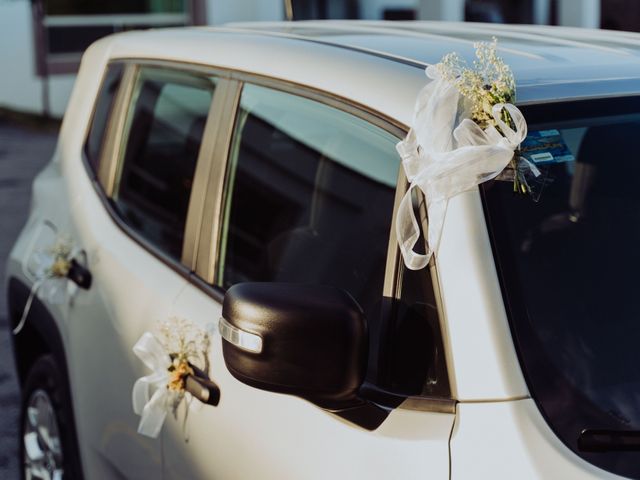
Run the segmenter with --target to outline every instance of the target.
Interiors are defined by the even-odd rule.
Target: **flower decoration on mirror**
[[[208,368],[209,335],[206,331],[185,319],[173,317],[157,326],[154,333],[145,332],[133,348],[134,352],[152,372],[152,373],[137,380],[133,388],[133,408],[135,413],[141,416],[138,428],[138,433],[154,438],[159,435],[167,413],[171,413],[177,420],[179,413],[179,407],[184,404],[186,406],[183,419],[183,428],[186,441],[188,437],[186,428],[189,409],[198,407],[200,402],[188,392],[186,386],[188,377],[197,375],[197,371],[206,372]]]
[[[445,55],[440,63],[426,67],[426,75],[430,80],[420,92],[416,101],[411,128],[406,138],[397,145],[410,187],[401,202],[397,213],[396,234],[406,267],[417,270],[426,266],[439,244],[449,199],[484,182],[500,176],[510,176],[514,184],[514,191],[527,194],[530,190],[527,174],[539,175],[537,168],[519,155],[519,147],[527,134],[527,125],[523,115],[515,105],[515,80],[510,69],[497,54],[497,40],[490,43],[482,42],[475,44],[475,59],[471,68],[456,52]],[[421,235],[414,210],[414,188],[419,188],[424,195],[427,207],[428,223],[425,253],[418,253],[414,249]]]
[[[33,258],[35,279],[19,322],[13,330],[15,336],[24,328],[35,295],[51,304],[62,304],[66,301],[67,279],[77,252],[69,235],[59,235],[54,243],[49,247],[34,253]]]

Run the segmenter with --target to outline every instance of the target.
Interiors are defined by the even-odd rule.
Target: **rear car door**
[[[396,190],[400,162],[394,147],[403,132],[375,116],[314,92],[250,78],[228,83],[227,97],[229,124],[218,131],[206,196],[194,278],[180,294],[174,308],[175,314],[214,332],[211,343],[209,377],[220,387],[220,404],[190,411],[185,424],[182,418],[168,418],[163,431],[165,446],[165,473],[168,478],[449,478],[449,437],[453,427],[454,405],[450,390],[432,272],[405,272],[400,265],[392,227],[393,210],[404,191],[404,177]],[[252,281],[332,285],[348,292],[361,306],[367,318],[369,330],[369,364],[366,383],[371,396],[386,413],[383,422],[374,432],[342,419],[300,398],[263,391],[240,382],[227,371],[217,326],[224,292],[234,284]]]
[[[77,422],[87,476],[93,478],[160,478],[162,459],[159,441],[138,435],[138,418],[131,409],[131,389],[136,378],[150,373],[131,350],[142,333],[170,316],[173,302],[183,287],[190,268],[183,261],[183,253],[190,241],[187,225],[190,210],[191,190],[208,115],[216,87],[216,78],[163,66],[144,66],[128,63],[110,65],[109,71],[124,71],[120,88],[106,83],[97,105],[85,150],[89,171],[94,174],[95,190],[74,204],[72,238],[85,250],[93,280],[92,288],[84,295],[78,296],[69,313],[69,349]]]

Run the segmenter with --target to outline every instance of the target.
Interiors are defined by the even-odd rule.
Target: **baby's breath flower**
[[[206,364],[206,360],[205,356],[209,345],[209,339],[207,333],[199,327],[183,318],[172,317],[158,326],[158,338],[167,351],[178,364],[189,363],[203,369]]]
[[[456,52],[452,52],[445,55],[437,66],[440,73],[445,79],[452,81],[456,79],[461,76],[466,69],[466,63]]]
[[[494,37],[492,42],[479,42],[474,44],[476,57],[473,63],[473,68],[469,68],[464,60],[456,52],[447,54],[437,66],[441,75],[446,79],[454,82],[461,95],[465,98],[469,105],[471,112],[471,117],[480,127],[485,128],[490,125],[496,125],[491,108],[498,103],[513,103],[515,99],[515,83],[513,75],[510,69],[497,54],[497,39]]]
[[[49,248],[49,252],[52,256],[57,257],[69,257],[72,249],[71,244],[72,244],[71,239],[66,236],[61,236],[57,238],[55,243]]]
[[[56,241],[56,243],[48,249],[48,251],[52,258],[52,262],[50,266],[46,271],[46,275],[59,278],[66,277],[71,267],[71,262],[72,242],[68,237],[60,236]]]

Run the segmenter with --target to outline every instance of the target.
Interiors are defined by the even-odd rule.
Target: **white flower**
[[[501,103],[513,103],[515,99],[515,80],[510,69],[497,54],[497,40],[494,36],[492,43],[480,42],[474,44],[476,57],[473,63],[473,68],[469,68],[464,60],[456,52],[445,55],[437,67],[442,77],[454,83],[466,102],[471,118],[483,129],[490,125],[496,126],[495,120],[492,114],[492,106]],[[505,117],[507,124],[510,119]]]

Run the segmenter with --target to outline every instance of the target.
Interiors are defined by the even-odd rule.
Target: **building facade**
[[[112,33],[134,29],[194,25],[218,25],[234,21],[276,21],[291,17],[295,20],[316,19],[334,19],[399,20],[416,19],[458,21],[464,20],[503,23],[534,23],[636,30],[640,27],[640,7],[634,0],[112,0],[105,2],[86,0],[0,0],[0,107],[56,117],[62,117],[71,91],[82,52],[92,41]]]

